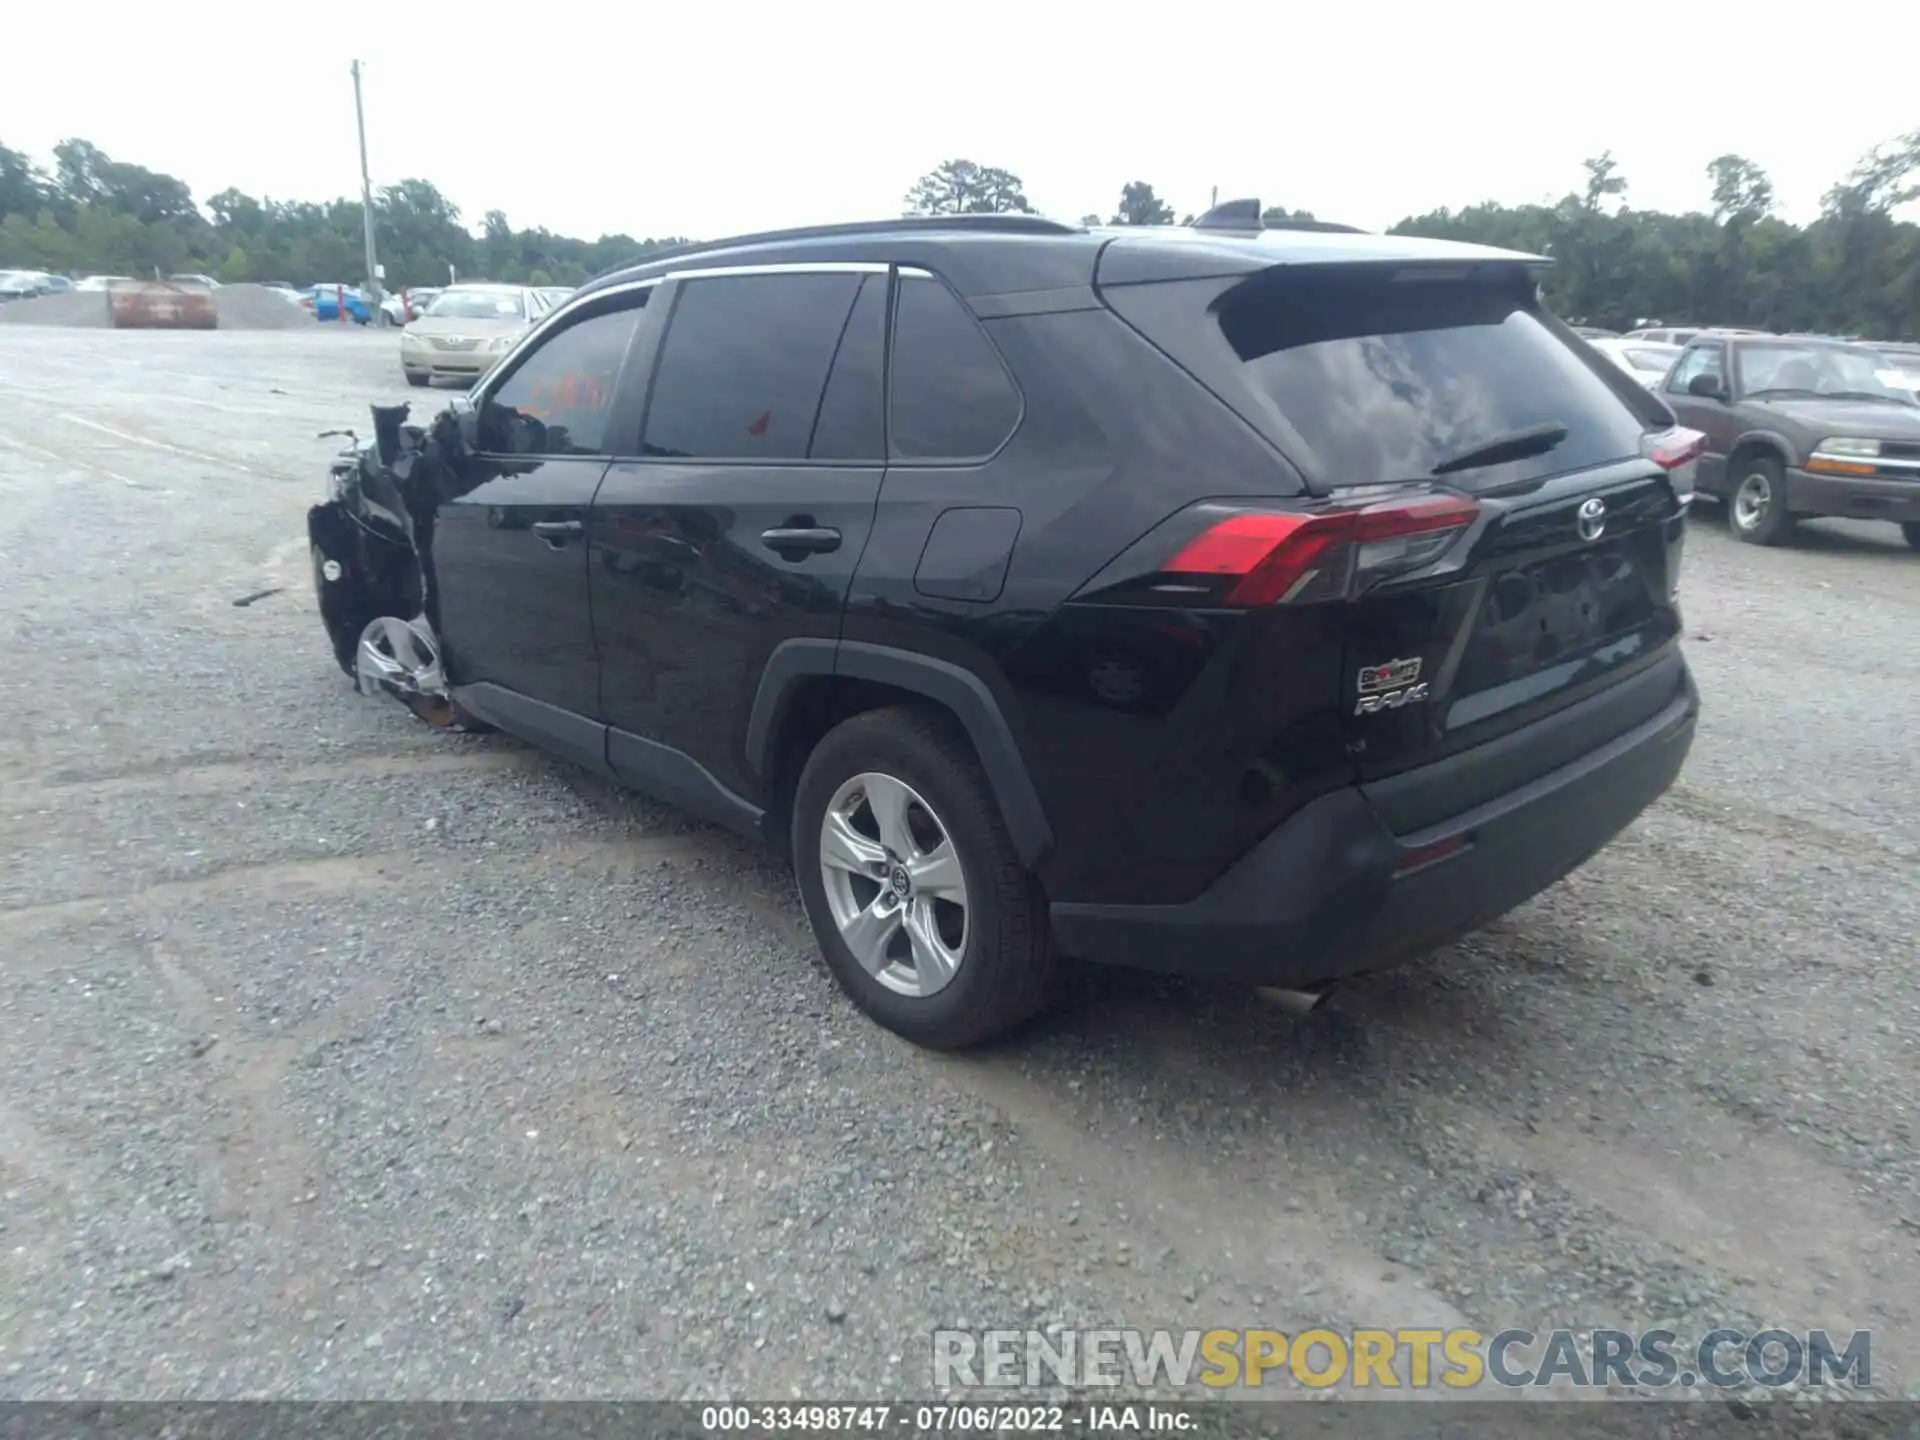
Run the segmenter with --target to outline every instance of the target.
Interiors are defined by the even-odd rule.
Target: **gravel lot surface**
[[[1010,1044],[958,1059],[917,1052],[859,1018],[815,965],[789,879],[744,844],[501,737],[440,736],[389,703],[357,698],[331,661],[310,594],[303,513],[322,494],[331,426],[366,427],[369,400],[437,401],[403,387],[390,334],[97,333],[15,327],[0,339],[0,1008],[0,1397],[809,1397],[931,1393],[928,1331],[941,1326],[1471,1325],[1872,1329],[1875,1388],[1920,1396],[1919,727],[1920,563],[1891,528],[1821,522],[1779,553],[1735,545],[1713,510],[1695,518],[1683,594],[1707,714],[1680,787],[1586,869],[1491,929],[1420,964],[1354,985],[1303,1021],[1226,990],[1092,971],[1065,1012]]]

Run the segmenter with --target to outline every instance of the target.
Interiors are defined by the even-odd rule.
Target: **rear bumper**
[[[1692,746],[1699,693],[1683,668],[1679,693],[1658,713],[1567,763],[1467,812],[1413,833],[1396,835],[1357,787],[1338,791],[1310,804],[1253,849],[1195,900],[1174,906],[1055,903],[1051,911],[1055,939],[1066,952],[1089,960],[1256,983],[1302,987],[1388,966],[1442,946],[1525,902],[1583,863],[1670,787]],[[1415,869],[1408,863],[1420,854],[1452,841],[1463,847]]]
[[[1795,469],[1788,472],[1788,503],[1793,514],[1818,517],[1845,517],[1903,522],[1920,522],[1920,476],[1908,480],[1830,475]]]

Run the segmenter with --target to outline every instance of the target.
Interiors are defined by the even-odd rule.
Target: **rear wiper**
[[[1570,431],[1564,423],[1553,421],[1511,432],[1457,453],[1435,465],[1430,473],[1437,477],[1500,463],[1528,458],[1549,452],[1566,440]]]

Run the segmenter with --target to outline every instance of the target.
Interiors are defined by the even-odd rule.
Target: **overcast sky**
[[[1612,149],[1639,208],[1705,208],[1707,160],[1733,150],[1772,174],[1786,219],[1811,219],[1822,193],[1873,145],[1919,126],[1920,7],[1907,0],[1812,8],[1690,1],[1553,8],[1489,3],[1283,5],[1276,2],[1076,5],[980,0],[943,6],[816,3],[490,9],[343,3],[320,9],[202,6],[164,21],[37,26],[27,49],[0,62],[0,141],[46,162],[60,137],[87,137],[113,156],[183,177],[201,200],[229,185],[274,198],[326,199],[359,189],[349,60],[363,58],[373,183],[431,178],[476,226],[486,209],[564,233],[711,236],[775,226],[895,214],[916,176],[956,155],[1015,171],[1036,209],[1066,218],[1111,212],[1124,182],[1146,179],[1182,213],[1204,207],[1211,187],[1374,229],[1437,206],[1551,199],[1580,184],[1582,158]]]

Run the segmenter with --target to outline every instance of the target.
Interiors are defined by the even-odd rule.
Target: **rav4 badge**
[[[1422,660],[1418,657],[1406,659],[1395,659],[1373,666],[1359,669],[1357,686],[1359,694],[1368,695],[1411,684],[1418,679],[1422,668]]]
[[[1427,683],[1417,683],[1423,663],[1419,657],[1396,659],[1378,665],[1360,668],[1357,679],[1359,697],[1353,713],[1357,715],[1373,714],[1385,710],[1394,710],[1408,704],[1424,701],[1429,693]]]

